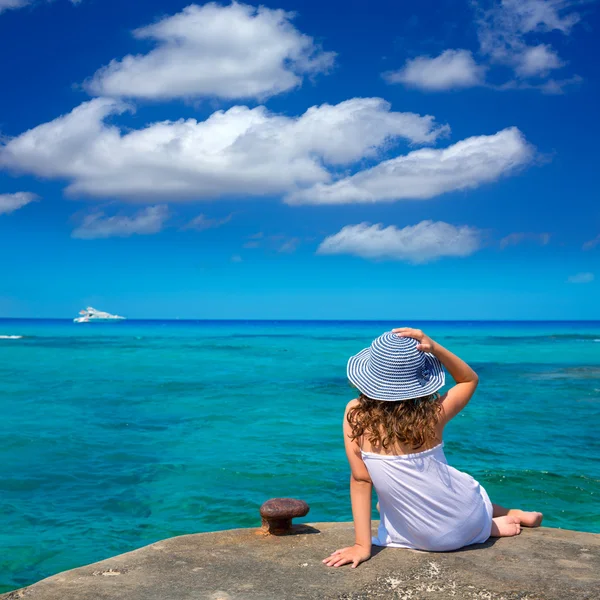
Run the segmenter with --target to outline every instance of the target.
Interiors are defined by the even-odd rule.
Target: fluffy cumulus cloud
[[[567,281],[574,284],[584,284],[593,282],[595,278],[594,274],[590,272],[582,272],[576,274],[569,277]]]
[[[227,99],[244,98],[266,98],[300,86],[304,76],[326,71],[333,65],[334,53],[322,51],[312,38],[298,31],[291,23],[292,14],[284,11],[235,3],[225,7],[212,2],[201,6],[191,5],[179,13],[134,31],[136,39],[153,41],[157,46],[147,54],[129,55],[120,60],[115,60],[98,71],[85,85],[88,92],[94,95],[136,97],[160,100],[179,97],[213,96]]]
[[[516,77],[500,85],[490,86],[498,89],[537,89],[550,94],[562,93],[566,87],[579,83],[581,78],[576,75],[567,78],[553,79],[551,73],[567,65],[549,43],[540,43],[539,37],[554,31],[569,36],[574,25],[580,21],[580,16],[574,9],[581,0],[471,0],[475,9],[479,48],[479,61],[475,60],[471,52],[465,49],[446,50],[436,57],[420,56],[407,61],[401,70],[384,74],[389,83],[401,83],[408,86],[433,91],[471,87],[485,84],[485,73],[490,65],[509,66]]]
[[[531,162],[536,152],[517,128],[508,128],[493,135],[473,137],[461,141],[444,149],[420,149],[403,156],[384,161],[372,168],[361,171],[332,183],[319,183],[309,188],[290,194],[287,199],[289,203],[320,204],[338,204],[367,202],[387,202],[405,199],[427,199],[448,192],[477,187],[506,175]]]
[[[529,242],[538,244],[544,246],[550,242],[551,236],[549,233],[535,233],[515,232],[517,233],[512,233],[501,239],[499,243],[501,249],[511,246],[515,246],[525,242]]]
[[[38,195],[28,192],[16,192],[18,193],[0,194],[0,214],[9,214],[21,208],[34,201],[38,200]]]
[[[564,63],[553,48],[548,44],[531,44],[532,37],[555,31],[568,35],[581,16],[572,9],[580,2],[573,0],[481,0],[475,3],[478,9],[477,16],[478,34],[481,52],[489,57],[492,62],[511,66],[520,77],[546,76],[550,71],[563,67]]]
[[[559,58],[556,52],[549,46],[545,44],[540,44],[536,46],[526,48],[518,58],[515,69],[518,75],[524,77],[528,77],[540,75],[545,75],[548,71],[562,67],[564,64]]]
[[[115,237],[128,237],[132,235],[148,235],[160,232],[169,216],[168,207],[163,205],[158,205],[142,209],[132,216],[119,215],[107,216],[102,212],[97,212],[86,216],[81,223],[72,233],[72,238],[87,239],[93,239]]]
[[[215,112],[203,122],[192,119],[154,123],[138,130],[121,131],[117,126],[105,123],[107,117],[126,111],[129,106],[116,99],[98,98],[81,105],[68,114],[34,128],[0,146],[0,167],[45,177],[71,180],[68,191],[72,193],[146,201],[150,198],[172,200],[215,198],[226,195],[254,196],[283,194],[318,183],[329,184],[336,168],[354,163],[365,158],[374,158],[399,137],[415,144],[431,143],[448,132],[448,126],[438,126],[433,117],[391,111],[389,104],[379,98],[357,98],[333,105],[314,106],[297,118],[270,113],[265,107],[236,106],[226,111]],[[514,144],[525,146],[519,134],[500,134],[513,139]],[[496,155],[496,160],[508,167],[507,161]],[[485,143],[480,143],[479,151],[485,153]]]
[[[401,229],[394,226],[383,227],[383,225],[364,223],[346,226],[336,234],[326,238],[320,245],[317,254],[347,254],[369,259],[387,259],[403,261],[418,264],[432,261],[444,257],[465,257],[474,253],[482,246],[480,230],[467,226],[456,226],[443,222],[435,222],[427,220]]]
[[[447,50],[436,57],[420,56],[406,62],[405,66],[401,70],[385,73],[384,78],[390,83],[401,83],[411,87],[419,88],[428,91],[437,91],[477,86],[483,83],[486,68],[476,63],[471,52],[467,50]]]

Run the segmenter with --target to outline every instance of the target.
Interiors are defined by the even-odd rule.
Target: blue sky
[[[600,19],[597,2],[574,0],[426,0],[419,2],[281,0],[250,4],[93,0],[0,0],[0,76],[3,83],[0,98],[0,317],[70,317],[88,304],[133,318],[393,319],[404,322],[417,319],[600,319],[600,211],[597,180]]]

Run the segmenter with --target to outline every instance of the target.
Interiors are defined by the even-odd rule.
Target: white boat
[[[87,307],[85,310],[79,311],[81,316],[74,319],[74,323],[106,322],[111,322],[125,320],[125,317],[120,316],[97,310],[91,307]]]

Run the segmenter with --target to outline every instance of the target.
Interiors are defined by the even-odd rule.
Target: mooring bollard
[[[260,507],[260,513],[262,520],[262,530],[266,533],[274,535],[285,535],[293,532],[292,525],[292,519],[296,517],[302,517],[306,515],[310,509],[308,504],[301,500],[289,498],[275,498],[267,501]]]

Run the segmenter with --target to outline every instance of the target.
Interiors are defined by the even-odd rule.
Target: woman
[[[351,470],[350,490],[356,540],[354,546],[339,549],[323,561],[326,565],[336,567],[351,563],[353,568],[371,557],[371,545],[409,548],[430,551],[450,551],[472,544],[485,542],[488,538],[519,535],[522,526],[538,527],[543,517],[541,513],[504,508],[491,502],[485,490],[470,476],[448,465],[443,450],[443,432],[445,425],[465,407],[474,393],[478,383],[478,376],[466,363],[417,329],[401,328],[384,334],[348,361],[348,378],[361,394],[347,405],[344,418],[344,435],[346,451]],[[379,497],[380,523],[377,536],[371,539],[371,507],[372,485]],[[444,366],[457,383],[441,397],[437,392],[445,384]]]

